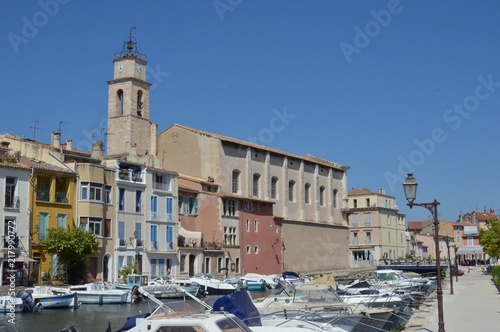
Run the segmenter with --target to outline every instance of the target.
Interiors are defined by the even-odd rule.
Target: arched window
[[[124,98],[123,94],[123,90],[119,89],[117,92],[117,107],[119,111],[119,115],[123,115],[123,98]]]
[[[306,183],[304,189],[304,202],[305,204],[309,204],[310,202],[310,184],[308,183]]]
[[[252,195],[255,197],[259,197],[259,185],[260,175],[256,173],[253,176],[253,184]]]
[[[321,186],[319,192],[319,196],[320,206],[324,206],[324,197],[325,187],[323,186]]]
[[[238,170],[233,170],[232,175],[232,193],[238,193],[239,189],[239,177],[240,171]]]
[[[142,102],[143,93],[140,89],[137,94],[137,115],[142,117],[142,116],[143,100]]]
[[[272,177],[271,180],[271,199],[277,199],[277,188],[278,178],[276,177]]]
[[[288,199],[290,202],[294,202],[294,189],[295,181],[291,180],[289,181],[288,192]]]
[[[209,273],[211,272],[210,270],[210,266],[211,262],[210,257],[205,257],[205,273]]]

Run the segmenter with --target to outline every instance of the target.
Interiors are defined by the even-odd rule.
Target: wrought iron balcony
[[[20,206],[20,201],[18,196],[6,196],[5,199],[5,207],[8,208],[19,208]]]

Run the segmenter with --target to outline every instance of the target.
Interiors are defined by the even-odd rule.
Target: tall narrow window
[[[239,176],[240,172],[237,170],[233,170],[232,175],[232,193],[238,193],[239,189]]]
[[[125,222],[123,221],[119,221],[118,224],[118,230],[119,246],[126,246],[125,237]]]
[[[139,213],[142,212],[142,190],[136,190],[136,207],[135,212]]]
[[[320,206],[324,206],[324,197],[325,187],[321,186],[319,192],[319,200]]]
[[[38,227],[39,225],[38,237],[39,241],[42,241],[46,239],[47,235],[49,218],[49,214],[48,213],[40,212],[39,215],[39,222]]]
[[[112,200],[112,194],[111,196],[112,188],[113,187],[106,185],[104,187],[104,202],[107,204],[111,204]]]
[[[290,202],[294,202],[295,198],[294,197],[294,187],[295,183],[292,179],[290,182],[289,180],[288,193],[288,199]]]
[[[137,246],[141,246],[142,248],[142,237],[141,224],[140,222],[136,222],[135,225],[135,230],[134,235],[136,239],[137,243]]]
[[[150,201],[151,199],[151,204],[150,209],[151,217],[150,215],[151,220],[158,220],[158,196],[152,195]]]
[[[171,197],[167,197],[166,200],[166,220],[168,221],[172,221],[173,219],[173,198]]]
[[[125,211],[125,188],[119,188],[119,190],[118,207],[119,211]]]
[[[339,190],[335,189],[333,191],[332,201],[334,209],[335,208],[339,207],[338,206],[337,201],[338,191]]]
[[[259,197],[259,185],[260,175],[256,173],[253,176],[253,189],[252,193],[254,197]]]
[[[304,189],[304,202],[305,204],[309,204],[310,202],[310,184],[308,183],[306,183]]]
[[[278,178],[276,177],[272,177],[271,180],[271,199],[277,199],[277,188]]]
[[[12,208],[18,208],[19,206],[19,198],[16,193],[16,182],[17,182],[16,178],[12,177],[6,177],[5,184],[5,207]]]
[[[67,225],[67,215],[65,214],[58,214],[57,217],[57,227],[61,228],[66,229]]]
[[[173,226],[167,226],[166,229],[166,236],[167,248],[168,250],[172,250],[174,249],[173,238]]]
[[[157,236],[158,234],[158,230],[157,225],[150,225],[150,234],[151,250],[158,250],[158,245],[157,240],[158,240]]]
[[[138,91],[137,96],[137,115],[141,117],[143,117],[142,116],[143,100],[142,102],[143,93],[142,91]]]
[[[123,111],[123,89],[122,91],[121,89],[117,91],[117,104],[119,111],[119,115],[123,115],[124,114]]]

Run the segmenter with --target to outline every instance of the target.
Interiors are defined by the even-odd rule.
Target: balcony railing
[[[174,217],[172,213],[167,213],[166,216],[166,220],[169,221],[173,221],[174,219]]]
[[[158,212],[154,211],[151,211],[150,214],[150,219],[153,220],[158,220],[159,216],[158,217]]]
[[[44,201],[49,202],[50,200],[50,191],[48,190],[44,190],[38,189],[37,192],[37,200],[40,201]]]
[[[157,242],[155,242],[151,244],[151,250],[154,251],[158,251],[158,246]]]
[[[143,241],[138,239],[137,238],[136,243],[137,247],[142,247],[143,245]]]
[[[165,191],[170,191],[170,187],[169,184],[158,182],[153,182],[153,189]]]
[[[5,207],[8,208],[19,208],[20,206],[20,201],[18,196],[6,196],[5,199]]]
[[[125,239],[119,239],[119,245],[120,247],[124,247],[126,246],[126,242]]]
[[[65,192],[56,192],[56,202],[59,203],[68,203],[67,193]]]
[[[144,183],[143,180],[143,176],[142,171],[135,171],[132,169],[120,169],[118,172],[118,179],[120,180],[133,182],[140,183]]]

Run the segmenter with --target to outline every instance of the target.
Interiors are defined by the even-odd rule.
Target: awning
[[[185,244],[193,246],[193,247],[200,246],[201,244],[202,233],[201,232],[191,231],[187,230],[182,227],[179,227],[178,235],[184,238]]]
[[[37,260],[31,258],[26,256],[22,256],[15,258],[14,261],[17,262],[37,262]]]
[[[484,254],[482,246],[473,246],[469,247],[466,247],[458,248],[457,253],[457,255],[479,254]]]

